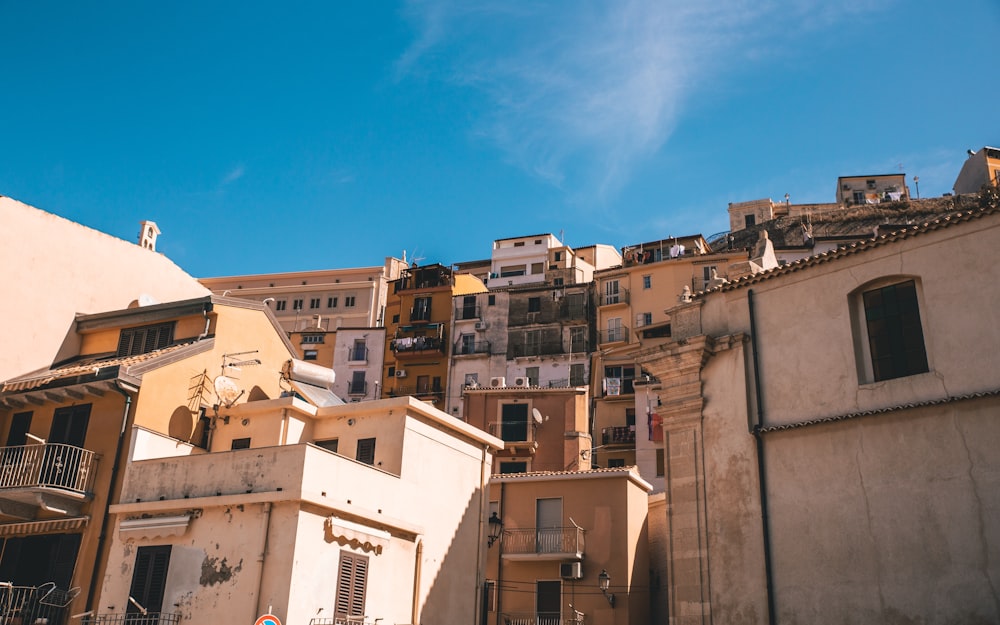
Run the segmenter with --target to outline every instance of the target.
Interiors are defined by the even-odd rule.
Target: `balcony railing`
[[[368,362],[368,351],[367,347],[360,346],[362,347],[348,347],[348,362]]]
[[[636,438],[635,425],[631,426],[621,426],[607,427],[602,429],[602,445],[634,445]]]
[[[534,440],[534,423],[529,420],[512,420],[508,419],[507,421],[496,421],[489,423],[489,431],[491,435],[495,436],[508,443],[527,442]]]
[[[4,447],[0,448],[0,490],[24,488],[52,488],[63,489],[80,493],[89,493],[93,482],[93,476],[96,465],[96,456],[94,452],[70,445],[58,443]]]
[[[455,308],[455,320],[477,320],[481,319],[481,309],[478,304],[474,306],[459,306]]]
[[[599,343],[602,344],[617,342],[629,342],[629,329],[625,326],[621,326],[619,327],[599,332]]]
[[[508,347],[511,357],[521,357],[547,355],[558,355],[572,353],[561,342],[553,341],[551,342],[512,344]]]
[[[599,295],[599,306],[606,306],[620,304],[627,304],[629,301],[629,290],[621,287],[617,292],[611,293],[606,292]]]
[[[404,386],[400,385],[388,391],[390,397],[409,395],[418,396],[428,396],[441,397],[443,394],[443,390],[441,387],[413,385]]]
[[[390,349],[397,354],[417,353],[429,351],[442,351],[445,344],[442,338],[434,337],[427,337],[419,336],[417,337],[405,337],[392,340],[390,344]]]
[[[501,613],[501,623],[504,625],[585,625],[584,615],[576,615],[563,618],[559,615],[548,615],[544,613],[539,614],[533,613]]]
[[[454,355],[491,354],[490,348],[491,350],[490,341],[476,341],[469,343],[457,342],[454,347]]]
[[[34,624],[61,625],[67,622],[67,614],[68,606],[79,593],[81,589],[64,590],[58,588],[51,582],[38,586],[15,586],[9,583],[0,582],[0,623],[22,623],[26,625]]]
[[[354,396],[358,395],[362,396],[367,394],[368,386],[367,381],[363,381],[359,382],[352,381],[348,383],[348,394]]]
[[[505,557],[520,555],[549,556],[560,558],[582,558],[584,551],[584,530],[576,527],[569,528],[532,528],[508,530],[504,530],[502,538],[503,544],[503,552]]]
[[[97,614],[83,617],[81,620],[82,625],[175,625],[181,622],[181,618],[179,614],[174,613],[156,612],[147,612],[146,614],[136,613],[115,613]]]
[[[431,310],[430,306],[415,306],[410,308],[410,322],[431,322]]]
[[[318,617],[310,619],[309,625],[372,625],[377,621],[381,621],[384,619],[378,618],[377,619],[366,616],[341,616],[339,617]]]

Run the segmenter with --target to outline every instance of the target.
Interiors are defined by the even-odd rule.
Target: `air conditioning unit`
[[[475,324],[475,329],[480,331],[485,330],[488,328],[487,323],[484,321],[477,321]]]
[[[407,374],[406,370],[399,369],[395,371],[395,377],[400,378],[405,378]]]
[[[566,562],[560,564],[560,577],[563,579],[578,580],[583,578],[582,566],[582,562]]]
[[[492,377],[490,380],[490,386],[493,388],[501,388],[506,386],[506,381],[505,377]]]
[[[529,384],[529,378],[525,377],[515,377],[513,381],[513,387],[527,387]]]

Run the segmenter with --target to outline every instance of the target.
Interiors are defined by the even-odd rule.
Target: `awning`
[[[4,524],[0,524],[0,536],[11,536],[48,533],[75,530],[83,527],[90,521],[88,516],[25,522]]]
[[[163,537],[181,536],[185,533],[192,517],[192,513],[187,514],[122,520],[119,525],[119,535],[123,537],[152,539]]]
[[[353,548],[378,555],[388,546],[391,536],[389,532],[373,528],[334,516],[330,516],[325,520],[324,527],[327,540],[336,542],[342,546],[349,546]]]

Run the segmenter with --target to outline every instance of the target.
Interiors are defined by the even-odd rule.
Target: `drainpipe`
[[[476,598],[475,603],[477,615],[481,615],[480,620],[485,616],[485,604],[483,600],[483,594],[484,578],[483,574],[484,538],[484,531],[486,523],[486,514],[488,507],[486,492],[487,480],[485,470],[488,447],[484,445],[482,449],[481,462],[480,489],[480,521],[478,527],[478,534],[476,568]]]
[[[751,432],[755,439],[761,511],[766,591],[769,625],[776,625],[776,619],[773,582],[773,575],[766,480],[764,445],[761,433],[764,417],[758,356],[753,290],[749,289],[747,294],[748,298],[748,308],[750,325],[752,362],[754,374],[754,384],[756,403],[756,419],[752,426]]]
[[[261,542],[261,550],[257,560],[259,564],[259,570],[257,591],[256,612],[250,617],[254,619],[260,614],[264,614],[262,602],[262,595],[263,579],[268,542],[269,528],[272,504],[271,502],[262,502],[262,508],[264,517],[263,524],[263,534]]]
[[[102,518],[94,565],[88,591],[86,606],[86,612],[94,609],[93,603],[98,579],[98,574],[106,543],[107,531],[110,515],[107,511],[111,504],[115,491],[115,486],[120,469],[125,436],[130,411],[132,403],[132,393],[137,393],[138,389],[131,386],[124,385],[119,379],[112,388],[124,397],[124,403],[119,436],[116,447],[115,456],[109,483],[105,504],[105,509]]]
[[[496,543],[498,546],[498,560],[496,588],[497,596],[496,615],[497,613],[497,625],[499,625],[502,612],[503,584],[503,548],[504,542],[501,535],[500,540]],[[505,484],[501,481],[500,486],[500,518],[503,519],[505,515],[505,492],[504,488]]]
[[[411,622],[414,625],[418,625],[419,609],[419,592],[422,564],[423,544],[422,540],[417,540],[414,568],[414,577],[412,603]]]

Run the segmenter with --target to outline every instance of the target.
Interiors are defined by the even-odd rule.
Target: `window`
[[[473,387],[478,386],[478,373],[467,373],[465,375],[464,382],[465,386],[469,386]]]
[[[607,467],[610,468],[625,467],[625,459],[619,458],[610,458],[607,463]]]
[[[319,344],[324,342],[324,335],[303,335],[301,339],[301,344]]]
[[[874,382],[928,372],[928,365],[920,318],[915,280],[911,280],[863,292],[862,297]]]
[[[318,351],[314,349],[306,349],[303,353],[303,360],[309,361],[318,359]]]
[[[400,315],[398,314],[396,314],[392,316],[392,323],[394,324],[398,324],[400,320]]]
[[[315,445],[322,448],[334,453],[338,452],[339,443],[339,439],[330,439],[318,441],[315,441]]]
[[[525,367],[525,375],[528,379],[528,384],[533,387],[537,387],[539,383],[539,372],[540,368],[536,366],[532,367]]]
[[[636,424],[636,413],[635,408],[626,408],[626,425],[634,428]]]
[[[278,311],[282,311],[286,310],[287,303],[286,300],[278,300],[280,301],[276,301],[275,309]]]
[[[508,277],[521,276],[525,275],[526,271],[526,265],[518,265],[516,266],[511,266],[501,267],[500,277]]]
[[[560,277],[553,279],[553,285],[556,286],[563,286],[564,284],[564,279]]]
[[[361,616],[365,614],[365,607],[366,585],[369,562],[368,557],[342,550],[339,565],[335,605],[335,615],[339,620],[349,616]]]
[[[414,304],[411,310],[411,321],[430,321],[431,317],[431,309],[432,301],[430,297],[419,297],[414,299]]]
[[[27,445],[27,438],[33,413],[30,411],[13,414],[6,442],[6,446],[10,447],[19,446]]]
[[[366,341],[363,339],[355,339],[350,354],[350,360],[357,362],[367,360],[367,352]]]
[[[570,364],[570,386],[581,386],[586,385],[585,368],[585,364]]]
[[[637,326],[640,327],[650,325],[652,322],[652,313],[647,312],[643,313],[637,313],[636,318]]]
[[[755,216],[751,214],[752,215],[745,215],[744,217],[745,227],[751,227],[755,225]]]
[[[540,262],[538,263],[532,263],[531,268],[531,273],[535,275],[544,273],[544,263]]]
[[[389,366],[387,372],[387,377],[392,378],[395,376],[395,372],[396,372],[395,366]]]
[[[539,312],[541,308],[541,297],[529,297],[528,300],[528,312]]]
[[[129,594],[145,611],[144,613],[131,601],[126,602],[126,614],[155,613],[161,612],[171,552],[171,545],[160,545],[158,546],[142,546],[137,549],[132,581]]]
[[[527,463],[524,461],[509,461],[505,462],[501,462],[499,473],[502,474],[525,473],[527,470]]]
[[[251,445],[251,438],[249,437],[243,438],[233,439],[231,443],[231,450],[249,449]]]
[[[302,310],[303,308],[303,299],[297,299],[293,300],[293,310]]]
[[[609,280],[605,285],[605,304],[617,304],[620,300],[620,295],[619,280]]]
[[[418,395],[423,394],[428,394],[430,390],[430,377],[427,375],[418,375],[416,383],[416,392]]]
[[[357,443],[356,460],[370,465],[374,465],[375,457],[375,450],[376,438],[365,438],[363,439],[359,439]]]
[[[862,191],[853,191],[853,202],[856,204],[866,204],[866,194]]]
[[[525,246],[525,242],[521,241],[517,242],[514,242],[513,247],[523,247]]]
[[[356,303],[356,296],[345,296],[344,301],[344,306],[347,308],[351,308],[355,307]]]
[[[563,514],[561,498],[536,498],[536,515],[537,553],[557,553],[563,551],[562,538]],[[554,607],[558,617],[558,603]]]
[[[476,304],[476,296],[473,295],[469,296],[464,296],[463,299],[460,319],[473,319],[478,317],[478,312]]]
[[[711,266],[702,266],[703,272],[703,280],[706,284],[713,279],[712,273],[715,271],[717,272],[717,267],[713,265]]]
[[[327,306],[329,308],[333,308],[337,307],[338,301],[338,297],[328,297]]]
[[[644,289],[650,289],[651,287],[651,275],[645,275],[643,276],[642,277],[642,284]]]
[[[624,329],[621,323],[621,318],[608,318],[607,342],[623,341],[625,337]]]
[[[352,372],[352,378],[349,384],[348,395],[365,395],[367,389],[365,377],[366,372],[363,370]]]
[[[665,477],[665,462],[664,449],[661,447],[656,449],[656,477]]]
[[[570,327],[570,343],[571,353],[581,353],[587,351],[587,327]]]
[[[497,582],[494,580],[485,580],[483,590],[484,595],[483,600],[483,605],[486,612],[495,612],[497,608]]]
[[[174,322],[169,323],[122,329],[120,333],[117,353],[118,357],[132,356],[151,352],[166,347],[173,342]]]
[[[534,330],[527,330],[524,334],[524,355],[526,356],[541,355],[541,349],[542,331],[538,329]]]
[[[611,366],[606,366],[604,370],[605,384],[605,395],[625,395],[634,393],[633,386],[635,367]]]
[[[488,296],[488,305],[491,306],[495,305],[496,299],[495,295],[492,294]]]
[[[557,261],[561,261],[562,259],[562,254],[564,254],[560,251],[556,251],[555,253],[554,251],[554,260]]]
[[[310,309],[318,309],[320,306],[320,302],[321,302],[320,298],[311,298],[310,301]]]
[[[475,353],[475,334],[463,334],[460,338],[461,343],[460,346],[460,354],[471,354]]]
[[[501,408],[501,419],[500,438],[507,442],[521,442],[528,441],[528,404],[503,404]]]

